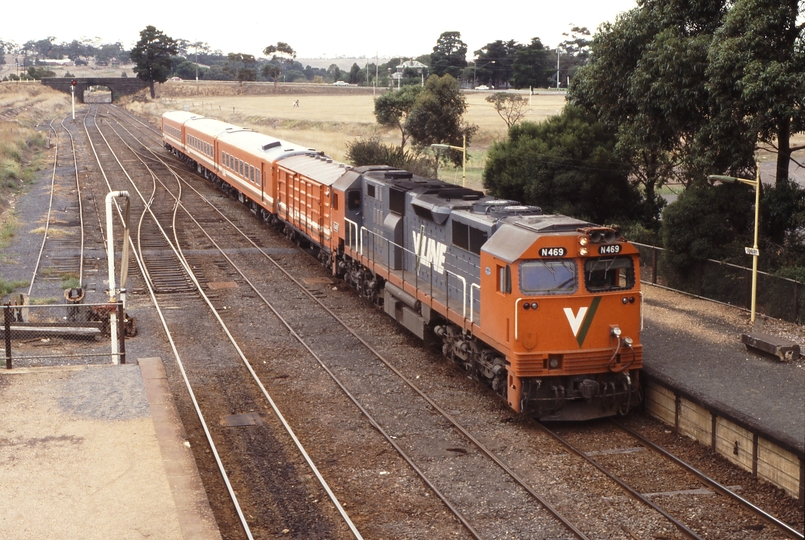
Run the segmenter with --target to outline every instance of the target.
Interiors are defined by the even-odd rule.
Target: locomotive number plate
[[[599,254],[604,255],[612,255],[617,254],[621,252],[621,244],[612,244],[610,245],[602,245],[598,247]]]
[[[540,248],[539,253],[540,257],[564,257],[568,251],[563,247],[543,247],[545,248]]]

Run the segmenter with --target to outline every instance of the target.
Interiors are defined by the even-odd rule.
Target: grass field
[[[161,98],[152,102],[132,102],[127,107],[156,117],[168,110],[187,110],[251,128],[293,142],[297,142],[323,151],[337,160],[344,161],[348,142],[361,137],[378,137],[389,143],[400,144],[399,131],[379,128],[374,117],[374,98],[370,93],[357,95],[339,95],[338,90],[320,95],[284,93],[280,95],[218,96],[173,96],[165,84]],[[471,92],[466,94],[468,109],[464,119],[480,127],[468,150],[467,186],[480,188],[484,160],[489,147],[494,141],[506,138],[507,126],[485,99],[490,93]],[[558,113],[564,105],[564,94],[531,95],[531,105],[525,119],[538,122]],[[440,169],[440,177],[446,181],[461,183],[461,169]],[[299,100],[299,107],[293,107],[294,100]],[[194,86],[189,82],[184,82],[184,86]]]

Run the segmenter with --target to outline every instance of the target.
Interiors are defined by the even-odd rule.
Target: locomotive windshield
[[[585,263],[584,271],[585,281],[585,285],[588,291],[593,292],[610,291],[630,289],[635,285],[635,273],[632,257],[615,257],[588,259]]]
[[[575,261],[569,260],[534,260],[520,263],[520,289],[523,294],[536,295],[571,294],[578,289],[577,268]]]

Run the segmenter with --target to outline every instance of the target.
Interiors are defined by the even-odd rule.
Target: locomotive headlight
[[[620,326],[612,326],[611,329],[611,335],[615,337],[620,337],[621,335],[621,329],[618,327]]]
[[[629,336],[623,338],[623,342],[624,344],[627,348],[631,348],[633,343],[633,342],[632,338],[628,337]]]
[[[585,236],[583,236],[579,238],[579,244],[582,246],[586,246],[589,242],[589,238]]]
[[[549,365],[551,369],[555,369],[558,367],[559,363],[558,359],[554,357],[549,360]]]
[[[531,305],[531,309],[535,310],[538,309],[538,303],[536,302],[532,302]]]
[[[588,253],[588,249],[585,247],[581,247],[579,251],[580,256],[586,256]]]

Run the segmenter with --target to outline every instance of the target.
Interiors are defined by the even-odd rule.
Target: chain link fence
[[[135,320],[126,318],[122,303],[92,304],[81,304],[75,303],[39,305],[15,304],[2,304],[2,323],[0,333],[4,346],[6,370],[15,366],[39,366],[89,363],[125,363],[125,338],[136,333]],[[116,330],[113,338],[113,325]]]
[[[698,296],[747,309],[751,308],[752,269],[714,260],[701,261],[694,266],[692,271],[682,275],[668,268],[662,257],[663,248],[635,243],[640,252],[642,281],[663,286]],[[756,299],[756,312],[767,316],[799,324],[805,323],[805,284],[789,279],[758,271]]]

